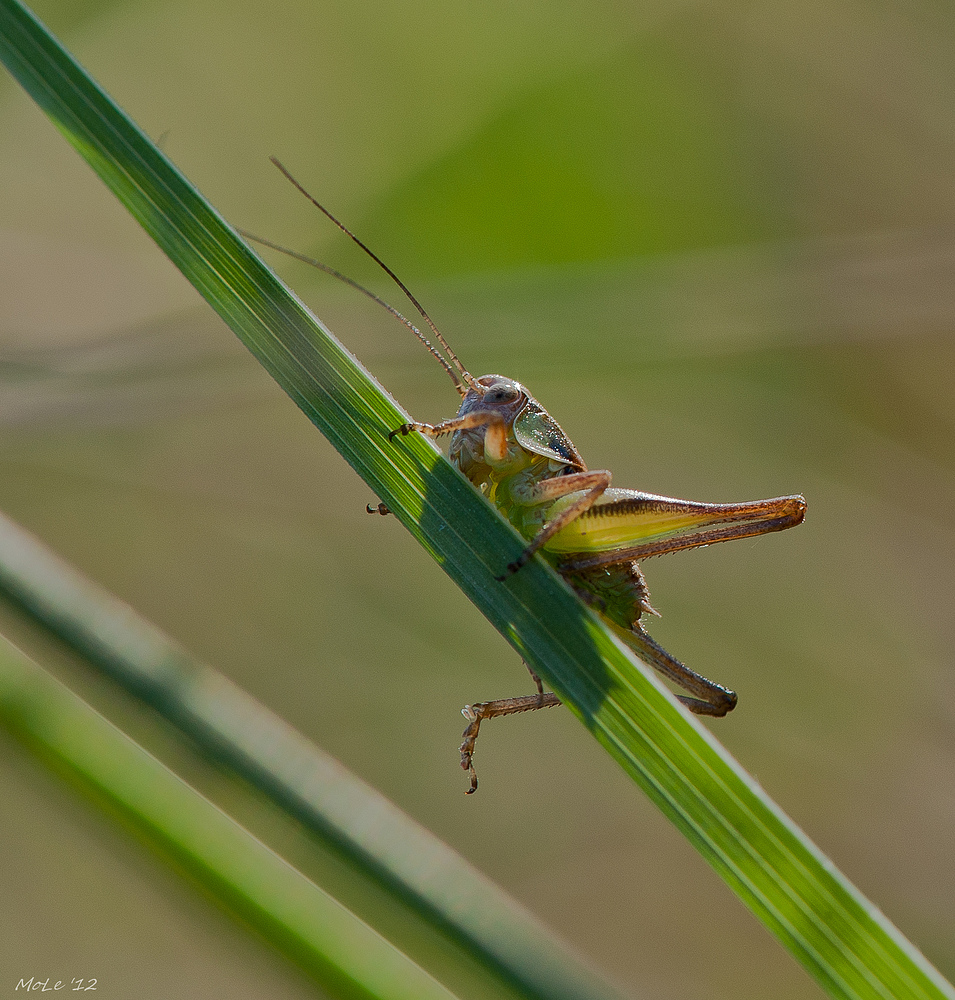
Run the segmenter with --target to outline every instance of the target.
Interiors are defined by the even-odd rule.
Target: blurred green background
[[[955,722],[952,490],[955,485],[955,13],[929,2],[751,4],[383,3],[42,2],[34,9],[233,223],[316,255],[403,304],[386,282],[267,162],[275,153],[413,287],[473,373],[500,372],[524,381],[566,429],[592,468],[612,468],[617,486],[726,502],[803,491],[810,515],[798,531],[646,563],[659,641],[688,664],[741,693],[739,709],[710,728],[827,854],[950,978],[955,976]],[[560,711],[488,724],[477,761],[483,785],[472,800],[456,761],[463,703],[530,691],[521,662],[396,523],[364,514],[374,497],[217,320],[18,88],[4,76],[0,97],[0,507],[346,763],[512,892],[631,997],[820,997],[818,989],[573,720]],[[19,976],[97,977],[104,997],[310,996],[313,988],[6,740],[0,741],[0,987],[11,991]],[[443,373],[386,313],[305,267],[278,257],[274,265],[404,406],[425,421],[452,416],[457,398]],[[2,612],[2,626],[223,804],[241,797],[225,776],[198,768],[169,733]],[[308,870],[324,868],[295,828],[245,802],[243,820]]]

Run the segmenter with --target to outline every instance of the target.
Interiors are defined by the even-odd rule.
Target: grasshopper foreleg
[[[461,767],[469,773],[470,785],[465,794],[472,794],[477,790],[478,781],[473,763],[473,756],[482,721],[486,719],[545,708],[558,706],[562,703],[554,693],[544,692],[542,683],[536,672],[525,663],[538,689],[537,694],[512,698],[500,699],[488,702],[465,706],[461,713],[469,720],[463,735],[463,741],[460,747],[461,757]]]
[[[474,411],[462,417],[458,417],[443,421],[436,425],[420,422],[411,422],[403,424],[388,434],[389,441],[393,441],[396,436],[400,435],[405,436],[414,431],[424,434],[430,437],[437,437],[472,428],[491,425],[503,428],[506,422],[500,413],[493,411]]]

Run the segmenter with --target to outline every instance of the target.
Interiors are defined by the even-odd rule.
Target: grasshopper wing
[[[513,426],[514,434],[519,444],[528,451],[572,467],[573,471],[587,471],[587,466],[569,438],[553,417],[532,397],[528,397],[528,402],[515,420]]]

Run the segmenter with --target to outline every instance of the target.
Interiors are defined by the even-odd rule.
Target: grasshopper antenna
[[[402,314],[385,300],[347,276],[318,260],[259,236],[236,226],[236,231],[245,239],[270,248],[316,268],[360,292],[385,309],[412,331],[444,368],[452,379],[459,392],[463,395],[465,391],[462,387],[461,379],[448,362],[434,347],[421,331]]]
[[[381,304],[406,324],[441,362],[453,380],[458,391],[463,396],[466,392],[464,385],[473,390],[477,385],[419,301],[389,266],[382,261],[377,255],[304,188],[304,187],[275,156],[269,158],[289,182],[387,273],[418,311],[443,349],[457,373],[439,356],[436,350],[418,330],[396,310],[372,293],[324,265],[313,262],[322,270],[334,275]],[[291,256],[302,258],[293,252]]]

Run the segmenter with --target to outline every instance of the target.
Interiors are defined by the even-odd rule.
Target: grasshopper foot
[[[554,693],[544,692],[540,680],[532,669],[532,675],[538,688],[538,693],[533,695],[502,699],[465,706],[461,713],[468,721],[459,750],[461,754],[461,767],[468,772],[470,779],[470,786],[465,794],[471,795],[477,790],[478,781],[473,764],[473,756],[482,720],[560,705],[560,701]]]
[[[462,709],[462,713],[469,723],[463,734],[463,741],[460,747],[461,759],[461,767],[468,772],[470,780],[470,786],[464,794],[472,795],[477,789],[478,781],[472,758],[481,722],[484,717],[485,703],[474,706],[469,705]]]
[[[529,561],[530,556],[526,549],[518,558],[517,560],[508,564],[504,573],[494,578],[498,582],[503,582],[516,573]]]
[[[388,439],[391,443],[398,434],[405,436],[415,429],[415,424],[411,423],[406,423],[388,433]]]
[[[366,512],[369,514],[377,514],[384,516],[391,514],[391,510],[381,501],[376,507],[366,504]]]

